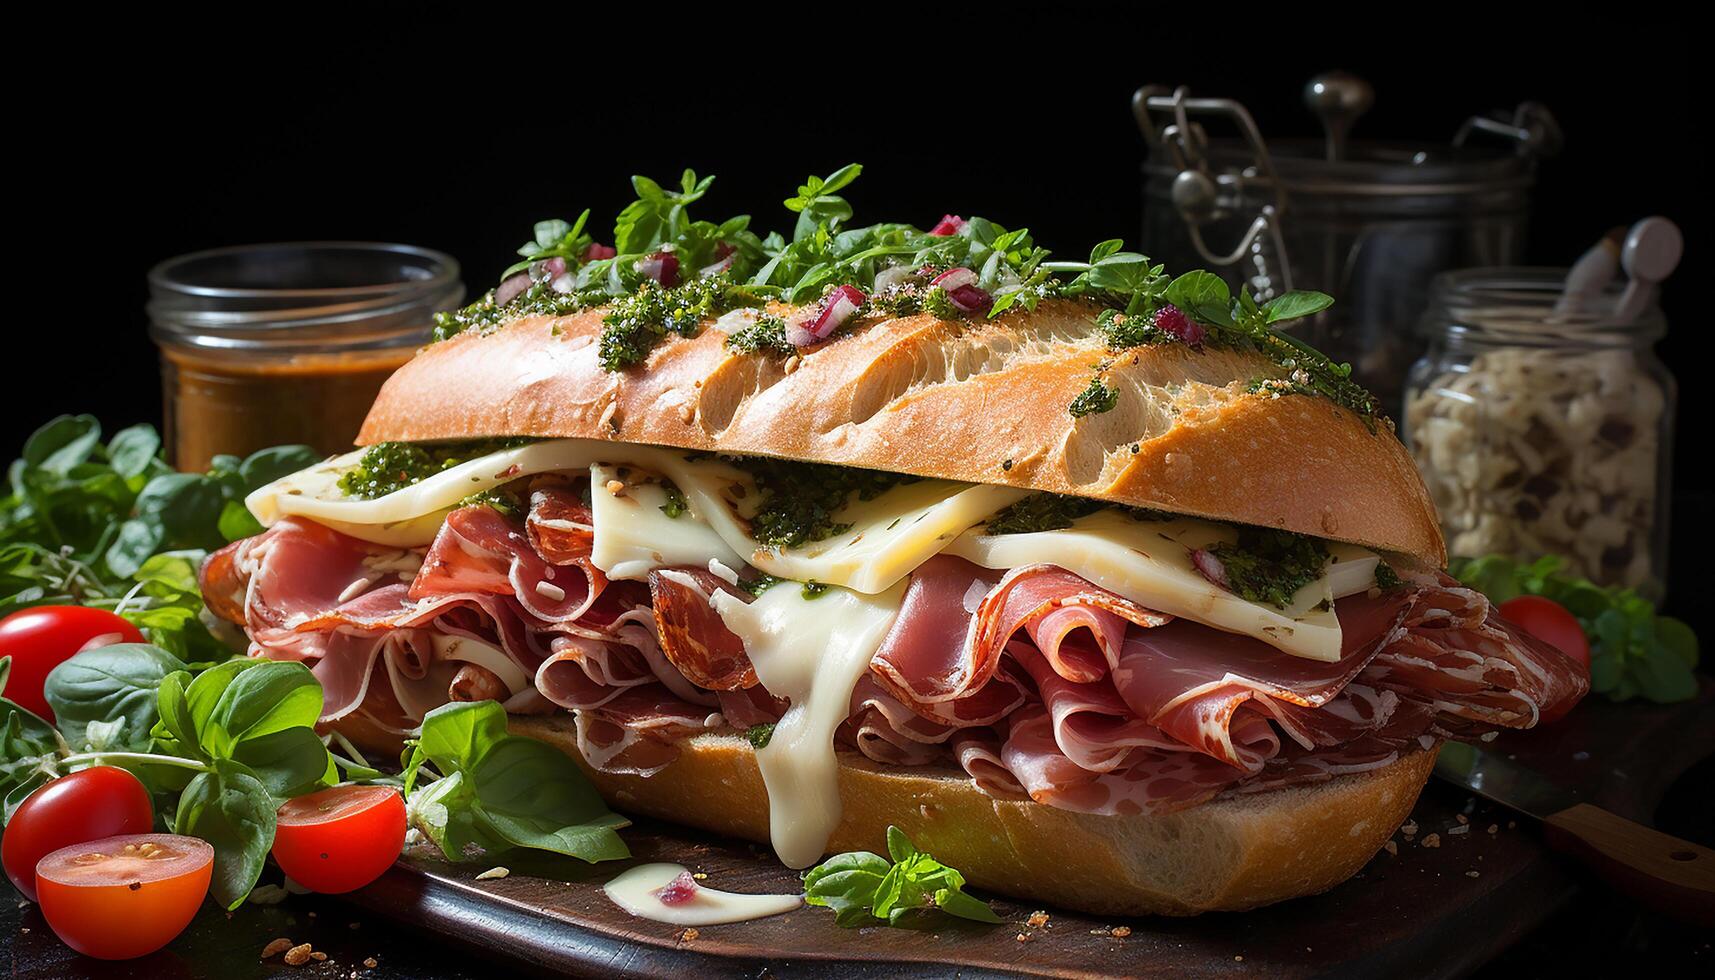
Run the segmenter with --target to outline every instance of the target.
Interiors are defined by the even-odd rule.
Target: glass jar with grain
[[[383,381],[427,340],[434,312],[456,306],[464,295],[456,260],[439,252],[405,245],[351,242],[314,242],[238,246],[180,256],[157,265],[149,274],[151,335],[161,350],[166,438],[176,467],[201,471],[216,454],[244,455],[266,446],[303,443],[332,454],[349,448]]]
[[[1665,334],[1666,320],[1654,301],[1633,319],[1616,318],[1617,289],[1588,299],[1574,312],[1560,300],[1566,270],[1497,268],[1448,273],[1437,281],[1434,303],[1422,324],[1431,345],[1407,378],[1402,430],[1438,508],[1451,555],[1474,557],[1498,553],[1526,562],[1549,554],[1563,557],[1564,569],[1600,584],[1632,587],[1654,599],[1665,591],[1675,382],[1652,347]]]

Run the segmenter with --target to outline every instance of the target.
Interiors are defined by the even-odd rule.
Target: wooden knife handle
[[[1715,928],[1715,851],[1663,833],[1584,802],[1549,816],[1545,823],[1550,846],[1582,858],[1608,882],[1634,898],[1674,918]]]

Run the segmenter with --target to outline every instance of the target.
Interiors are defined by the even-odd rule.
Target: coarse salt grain
[[[1470,831],[1470,827],[1467,825],[1460,825],[1449,828],[1447,832],[1450,836],[1466,834]]]

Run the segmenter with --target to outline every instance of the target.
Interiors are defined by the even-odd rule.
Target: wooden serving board
[[[1188,919],[1095,917],[1049,909],[1045,925],[1028,926],[1034,906],[1002,899],[993,904],[1008,924],[994,927],[937,918],[932,930],[836,928],[828,911],[808,908],[756,922],[702,928],[691,938],[680,928],[632,917],[605,899],[600,886],[630,864],[590,866],[569,859],[533,860],[507,856],[508,877],[476,881],[488,865],[454,866],[417,852],[352,900],[376,913],[537,971],[643,977],[871,977],[908,972],[924,976],[1270,975],[1454,976],[1471,971],[1567,903],[1583,878],[1578,870],[1545,850],[1535,825],[1433,779],[1412,812],[1418,831],[1409,842],[1401,833],[1352,880],[1326,893],[1247,913],[1214,914]],[[1591,702],[1556,726],[1494,743],[1593,801],[1645,823],[1673,777],[1715,749],[1715,682],[1706,681],[1698,700],[1675,706]],[[763,847],[645,821],[624,832],[638,862],[673,861],[707,874],[708,885],[740,892],[796,892],[802,884]]]

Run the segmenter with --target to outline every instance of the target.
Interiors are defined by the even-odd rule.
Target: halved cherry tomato
[[[103,959],[128,959],[148,954],[167,944],[190,923],[208,893],[212,873],[213,847],[201,839],[167,834],[147,834],[113,837],[63,848],[45,856],[35,869],[42,913],[60,939],[80,953]]]
[[[1502,617],[1559,650],[1580,666],[1587,677],[1590,669],[1590,652],[1588,639],[1576,617],[1564,607],[1550,599],[1540,596],[1527,595],[1516,597],[1501,604],[1498,611]],[[1544,724],[1555,720],[1571,708],[1570,704],[1559,713],[1544,715],[1541,720]]]
[[[382,786],[345,786],[326,789],[290,800],[279,808],[272,855],[288,877],[314,891],[329,894],[346,893],[374,881],[399,857],[406,832],[406,809],[399,791]]]
[[[147,789],[132,773],[116,767],[96,766],[54,779],[34,791],[18,806],[0,841],[0,862],[15,887],[28,899],[37,901],[36,866],[45,855],[69,846],[124,834],[145,834],[153,829],[152,803]]]
[[[110,611],[82,606],[40,606],[20,610],[0,620],[0,656],[11,656],[13,661],[4,696],[48,721],[54,721],[54,715],[43,697],[43,686],[52,669],[81,650],[123,642],[144,643],[144,637],[137,627]]]

